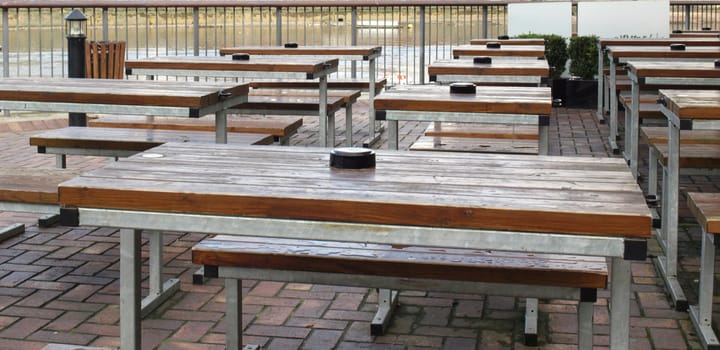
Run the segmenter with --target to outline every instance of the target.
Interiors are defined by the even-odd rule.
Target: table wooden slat
[[[325,70],[329,67],[337,67],[338,63],[338,59],[320,59],[309,57],[296,57],[292,59],[288,59],[288,57],[270,57],[254,58],[251,56],[249,60],[234,60],[230,57],[208,56],[164,56],[140,59],[127,60],[125,64],[126,69],[131,69],[200,70],[217,71],[226,70],[230,71],[235,70],[244,71],[267,72],[296,72],[314,74]]]
[[[328,151],[289,147],[296,157],[283,157],[275,150],[256,147],[223,146],[199,144],[166,144],[150,151],[164,156],[149,158],[138,155],[69,181],[60,186],[60,199],[64,206],[168,211],[173,212],[316,220],[335,220],[340,217],[350,222],[465,228],[594,234],[600,235],[615,234],[637,237],[648,237],[650,232],[650,217],[640,190],[626,192],[617,189],[637,187],[621,160],[617,160],[615,170],[608,170],[606,161],[599,162],[597,170],[591,161],[569,177],[579,180],[599,169],[606,169],[604,176],[618,182],[606,187],[610,190],[574,188],[546,189],[540,176],[534,186],[513,188],[502,181],[486,181],[484,186],[471,185],[493,174],[499,168],[487,168],[470,176],[457,176],[453,168],[437,164],[429,174],[416,170],[417,164],[424,164],[431,158],[480,169],[495,157],[459,155],[447,156],[432,152],[402,152],[378,151],[378,166],[373,170],[341,170],[329,168]],[[560,175],[565,171],[543,168],[555,162],[541,157],[532,162],[530,158],[521,159],[528,169],[533,169],[533,163],[544,170],[537,173],[556,173]],[[557,180],[550,177],[545,182],[549,187]],[[386,164],[385,156],[394,161]],[[508,181],[513,175],[504,175]],[[280,164],[287,168],[275,168]],[[191,161],[202,158],[201,162]]]
[[[720,109],[720,90],[676,90],[664,89],[659,91],[659,96],[666,101],[667,106],[679,119],[718,119],[717,110]]]
[[[492,86],[488,87],[478,86],[475,94],[451,94],[448,86],[408,86],[391,89],[376,97],[375,102],[375,110],[404,110],[448,112],[493,113],[528,114],[549,115],[552,110],[551,88],[537,87],[504,87]]]
[[[515,60],[511,61],[503,60],[495,60],[489,64],[477,64],[470,60],[442,60],[431,63],[428,67],[428,73],[430,76],[443,74],[462,75],[505,75],[538,76],[543,77],[549,75],[549,67],[546,60],[528,59],[526,60]]]
[[[628,70],[637,76],[644,77],[667,77],[690,78],[720,78],[720,68],[716,68],[714,62],[708,61],[630,61],[627,65]]]
[[[466,56],[496,56],[519,57],[543,57],[545,53],[545,49],[544,45],[505,45],[498,48],[488,48],[482,45],[460,45],[453,49],[453,57]]]
[[[226,47],[219,50],[219,55],[229,55],[237,53],[246,53],[252,55],[309,55],[313,56],[334,55],[346,55],[369,56],[379,55],[382,51],[382,47],[378,46],[302,46],[295,48],[286,48],[282,46],[241,46],[239,47]]]
[[[218,103],[223,97],[218,92],[222,92],[235,96],[247,95],[250,86],[245,83],[228,82],[224,83],[197,83],[165,81],[161,82],[124,80],[86,79],[7,78],[0,80],[0,100],[19,101],[46,102],[87,103],[119,105],[164,106],[176,107],[201,108]]]

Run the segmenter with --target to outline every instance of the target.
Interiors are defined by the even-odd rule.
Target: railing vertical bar
[[[419,30],[418,28],[419,36],[418,42],[420,49],[418,62],[420,66],[419,71],[420,76],[419,81],[423,83],[425,82],[425,46],[426,42],[425,38],[426,16],[426,6],[420,6],[419,11],[420,9],[419,18]]]
[[[482,26],[483,38],[488,38],[488,5],[482,5]]]
[[[282,17],[281,7],[276,7],[275,10],[275,18],[276,16],[275,25],[276,36],[275,41],[277,46],[281,46],[283,42],[282,41],[282,26],[283,22]]]
[[[199,27],[200,29],[199,20],[200,16],[199,15],[199,8],[197,7],[193,7],[193,56],[199,56],[199,42],[200,38]]]
[[[3,35],[2,33],[3,47],[2,53],[3,61],[3,77],[9,77],[10,73],[10,63],[9,54],[10,50],[9,27],[9,8],[2,8],[2,21]]]
[[[691,26],[691,13],[690,15],[691,9],[691,5],[687,4],[685,6],[685,30],[690,30]]]

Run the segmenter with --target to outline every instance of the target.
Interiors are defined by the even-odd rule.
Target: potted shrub
[[[568,58],[566,39],[561,36],[553,34],[539,34],[529,33],[517,36],[517,38],[543,38],[545,41],[545,57],[551,69],[551,73],[549,85],[552,87],[552,97],[554,101],[560,101],[565,100],[566,91],[565,78],[562,78]]]
[[[597,105],[597,87],[598,81],[596,77],[598,62],[597,36],[577,36],[571,38],[568,47],[568,53],[570,60],[569,70],[571,77],[567,82],[566,99],[565,106],[576,108],[591,108]]]

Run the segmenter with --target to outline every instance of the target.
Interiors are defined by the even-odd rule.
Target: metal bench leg
[[[388,127],[388,148],[392,150],[398,150],[399,145],[398,126],[398,121],[396,120],[389,120],[387,121]]]
[[[255,344],[251,344],[242,346],[242,287],[241,289],[242,280],[233,278],[225,277],[226,295],[226,350],[255,350],[259,349],[259,346]]]
[[[348,103],[345,107],[345,117],[346,139],[346,144],[349,148],[353,146],[353,136],[352,117],[353,113],[352,112],[352,103]]]
[[[720,349],[720,343],[712,328],[713,289],[714,277],[714,264],[715,256],[714,235],[706,233],[703,226],[701,252],[701,264],[699,290],[698,305],[692,305],[689,309],[690,317],[702,343],[704,349]]]
[[[371,323],[371,335],[376,336],[384,334],[389,324],[392,314],[394,308],[397,304],[397,291],[386,289],[378,289],[378,309]]]
[[[140,244],[141,230],[125,229],[120,229],[120,278],[122,282],[120,284],[120,344],[122,349],[141,349],[141,325],[140,306],[141,300],[140,285],[141,271],[140,267],[141,257]]]
[[[538,298],[526,298],[526,303],[524,337],[524,344],[527,346],[537,346],[538,340],[538,326],[537,328],[538,320]]]
[[[614,154],[618,154],[619,148],[617,143],[618,123],[618,102],[617,95],[615,92],[615,85],[616,79],[615,68],[615,64],[611,62],[610,70],[610,83],[611,87],[609,96],[610,100],[610,112],[609,135],[609,143],[612,150]]]
[[[612,258],[611,271],[611,289],[610,312],[610,349],[629,349],[629,337],[630,321],[629,316],[630,300],[631,278],[631,262],[622,258]]]
[[[657,195],[657,186],[658,172],[657,167],[658,161],[653,150],[650,145],[648,148],[648,185],[647,200],[652,202],[656,202],[658,198]]]
[[[4,227],[0,227],[0,242],[2,242],[6,240],[21,234],[25,232],[25,225],[21,223],[17,223]]]
[[[541,155],[548,155],[549,147],[549,138],[548,134],[549,130],[549,126],[540,124],[538,131],[538,153]]]
[[[165,301],[176,292],[178,291],[180,286],[179,279],[175,278],[169,279],[164,284],[162,280],[163,276],[162,270],[163,254],[163,245],[162,232],[156,231],[146,231],[149,236],[149,287],[150,289],[148,295],[142,300],[141,313],[141,317],[145,317]]]
[[[578,350],[591,350],[593,346],[593,324],[594,302],[588,302],[580,301],[578,305]]]
[[[56,154],[56,168],[66,169],[66,155],[64,154]]]
[[[687,310],[688,302],[677,277],[678,220],[679,192],[679,149],[680,151],[679,138],[680,129],[672,124],[674,123],[668,123],[669,140],[675,140],[676,142],[668,142],[668,163],[663,172],[662,205],[661,203],[662,217],[661,237],[664,243],[664,256],[659,256],[656,261],[661,275],[672,298],[676,311],[683,311]]]

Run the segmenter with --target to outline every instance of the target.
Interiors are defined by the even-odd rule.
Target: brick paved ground
[[[368,325],[376,307],[376,293],[368,289],[256,281],[243,281],[245,342],[262,344],[267,349],[522,349],[523,300],[504,297],[407,291],[401,293],[400,304],[388,335],[369,337]],[[112,229],[91,227],[67,227],[39,228],[35,225],[36,215],[20,213],[0,212],[0,226],[22,221],[29,226],[24,235],[0,243],[0,349],[68,349],[54,344],[70,344],[92,347],[117,347],[119,342],[118,313],[118,232]],[[224,342],[224,296],[222,280],[212,280],[201,286],[191,284],[190,247],[204,236],[190,233],[165,234],[166,277],[181,277],[181,290],[142,322],[144,349],[222,349]],[[633,265],[633,289],[631,307],[631,349],[698,349],[699,345],[686,312],[673,311],[650,259]],[[610,156],[604,137],[608,134],[606,125],[597,123],[591,111],[558,108],[551,119],[550,153],[555,155],[605,157]],[[34,168],[54,166],[54,157],[38,154],[28,144],[28,136],[42,129],[60,127],[64,120],[0,121],[0,166]],[[576,338],[575,303],[557,300],[540,300],[540,349],[573,349]],[[689,298],[694,302],[699,258],[699,230],[681,204],[680,251],[681,279]],[[606,348],[608,343],[607,291],[602,291],[595,312],[595,344],[598,349]],[[694,176],[681,179],[682,190],[719,191],[717,178]],[[317,144],[317,120],[307,117],[304,125],[292,143],[307,146]],[[424,130],[424,123],[407,123],[401,126],[401,147],[406,148]],[[69,157],[69,168],[90,169],[109,162],[105,158]],[[356,143],[365,138],[367,104],[356,107]],[[651,244],[651,254],[658,251],[657,244]],[[342,134],[337,141],[345,142]]]

